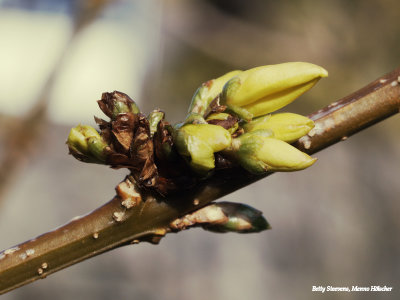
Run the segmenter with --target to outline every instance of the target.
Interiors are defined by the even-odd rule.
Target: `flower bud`
[[[272,137],[268,135],[268,131],[264,130],[257,130],[257,131],[246,133],[235,139],[232,143],[232,147],[239,164],[248,171],[255,174],[262,174],[268,171],[295,171],[304,169],[312,165],[316,160],[287,143]]]
[[[180,155],[188,157],[190,165],[193,171],[202,175],[205,175],[209,171],[215,167],[214,153],[222,150],[229,146],[231,142],[231,135],[227,130],[220,126],[208,124],[187,124],[175,131],[174,138],[175,144]]]
[[[274,138],[284,141],[288,143],[292,143],[308,133],[314,126],[314,122],[310,119],[301,115],[296,114],[292,113],[277,113],[279,114],[268,115],[257,118],[248,123],[243,126],[245,132],[250,132],[262,129],[268,129],[274,132]]]
[[[108,145],[104,142],[100,135],[93,127],[86,125],[79,125],[76,127],[72,128],[68,137],[67,144],[69,148],[71,154],[79,160],[90,163],[104,163],[106,159],[105,150]]]
[[[223,103],[229,106],[239,106],[244,108],[256,117],[272,112],[289,104],[316,84],[319,79],[328,75],[327,71],[321,67],[313,64],[301,62],[291,62],[287,63],[257,67],[240,73],[228,81],[223,88],[221,99]]]
[[[241,71],[236,70],[228,73],[218,78],[210,80],[202,84],[196,91],[192,99],[191,104],[189,108],[189,113],[195,113],[203,115],[211,101],[220,94],[225,83],[234,76],[240,73]]]

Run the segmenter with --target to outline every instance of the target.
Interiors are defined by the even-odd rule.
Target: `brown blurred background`
[[[175,123],[183,118],[193,93],[200,83],[231,70],[290,61],[308,61],[325,67],[331,75],[286,109],[295,112],[307,114],[350,93],[400,65],[400,5],[398,0],[279,1],[199,0],[140,1],[108,0],[73,1],[31,0],[0,0],[0,248],[5,249],[65,223],[74,216],[84,214],[111,199],[115,186],[124,176],[124,171],[116,171],[95,165],[85,165],[68,156],[65,141],[70,128],[79,122],[94,125],[92,115],[102,116],[95,102],[104,91],[119,90],[129,94],[146,113],[157,106],[166,111],[168,120]],[[245,202],[263,211],[274,229],[253,235],[214,234],[197,229],[165,237],[158,246],[143,244],[122,248],[81,263],[5,295],[1,299],[231,299],[399,299],[400,257],[400,183],[398,175],[400,163],[399,118],[395,116],[316,155],[320,160],[311,168],[302,172],[277,174],[228,196],[224,200]],[[394,287],[392,293],[311,293],[312,285],[351,286],[385,285]]]

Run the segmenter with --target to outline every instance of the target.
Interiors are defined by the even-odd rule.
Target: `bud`
[[[209,80],[201,85],[196,91],[192,99],[191,104],[189,108],[189,113],[195,113],[203,115],[211,101],[220,94],[225,83],[234,76],[240,73],[241,71],[236,70],[228,73],[216,79]]]
[[[268,171],[295,171],[304,169],[312,165],[316,160],[287,143],[272,137],[271,138],[272,132],[267,130],[257,130],[257,131],[246,133],[235,139],[232,143],[232,148],[238,161],[241,166],[250,172],[256,174],[262,174]]]
[[[188,157],[190,165],[193,171],[202,175],[206,175],[208,171],[209,171],[215,167],[214,153],[222,150],[229,146],[231,142],[231,135],[227,130],[220,126],[208,124],[187,124],[178,129],[174,134],[174,141],[178,151],[182,155]]]
[[[256,117],[272,112],[289,104],[312,87],[322,77],[328,76],[327,71],[321,67],[313,64],[301,62],[291,62],[287,63],[257,67],[240,73],[228,81],[223,88],[221,99],[223,103],[229,106],[239,106],[244,108]]]
[[[308,133],[314,126],[314,122],[310,119],[301,115],[296,114],[292,113],[277,113],[279,114],[268,115],[257,118],[248,123],[243,126],[245,132],[250,132],[262,129],[267,129],[273,131],[274,135],[274,138],[284,141],[288,143],[292,143]]]
[[[260,232],[271,228],[266,219],[262,216],[262,212],[248,205],[243,204],[239,203],[225,202],[219,202],[212,205],[217,209],[221,209],[227,218],[224,222],[219,223],[219,222],[204,224],[202,227],[207,230],[215,232],[219,232],[223,233],[228,232],[247,233],[251,233]]]
[[[152,137],[157,130],[157,127],[159,122],[164,119],[164,112],[163,112],[159,110],[154,110],[149,114],[148,119],[149,121],[150,133]]]
[[[200,226],[206,230],[221,233],[229,232],[246,233],[258,232],[269,229],[271,228],[266,219],[262,216],[262,212],[254,208],[244,204],[228,202],[218,202],[209,204],[206,206],[173,221],[170,225],[170,230],[179,231],[191,227]]]
[[[114,120],[118,114],[123,113],[131,113],[136,114],[140,112],[139,108],[133,100],[127,95],[121,92],[115,91],[111,93],[103,93],[101,100],[97,101],[100,108],[110,119]]]
[[[108,145],[104,142],[100,135],[93,127],[86,125],[79,125],[76,127],[72,128],[68,137],[67,144],[69,148],[71,154],[79,160],[90,163],[97,163],[101,164],[105,162],[106,156],[104,151]]]
[[[233,134],[238,128],[239,127],[237,118],[229,114],[225,113],[213,113],[207,117],[206,121],[210,124],[221,126],[229,131],[230,134]]]

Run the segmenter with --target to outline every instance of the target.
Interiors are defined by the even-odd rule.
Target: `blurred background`
[[[331,75],[285,110],[308,114],[356,90],[400,65],[400,3],[396,0],[281,1],[197,0],[131,0],[0,0],[0,248],[4,249],[41,234],[101,205],[113,197],[115,188],[126,172],[80,163],[68,155],[65,141],[71,127],[81,123],[94,125],[93,115],[103,116],[96,104],[102,92],[118,90],[129,94],[146,114],[156,107],[166,111],[168,120],[175,123],[184,117],[193,93],[202,82],[219,76],[230,70],[291,61],[305,61],[322,65]],[[400,187],[398,173],[400,164],[399,117],[395,116],[318,154],[319,161],[311,168],[302,172],[277,174],[228,196],[224,200],[245,202],[263,211],[274,229],[253,235],[215,234],[197,229],[166,236],[158,246],[143,244],[121,248],[86,261],[5,295],[2,299],[220,299],[399,299],[400,257]],[[393,285],[392,293],[311,293],[312,285],[352,286]]]

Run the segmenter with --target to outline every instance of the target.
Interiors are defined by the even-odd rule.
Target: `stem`
[[[117,187],[117,196],[103,206],[83,217],[73,220],[67,224],[43,235],[0,253],[0,294],[7,292],[20,286],[44,277],[54,272],[88,258],[120,246],[145,240],[155,243],[169,231],[171,222],[223,196],[250,184],[271,174],[271,172],[261,176],[248,175],[230,170],[226,173],[222,172],[203,182],[191,190],[176,194],[166,199],[156,194],[141,192],[139,197],[138,191],[133,190],[127,195],[125,190],[121,191],[123,183],[127,186],[126,180]],[[314,119],[316,126],[309,134],[298,141],[295,146],[311,154],[329,146],[379,121],[399,112],[400,104],[400,67],[392,72],[380,78],[358,91],[314,113],[310,117]],[[126,197],[136,197],[138,203],[132,207],[122,204]]]

